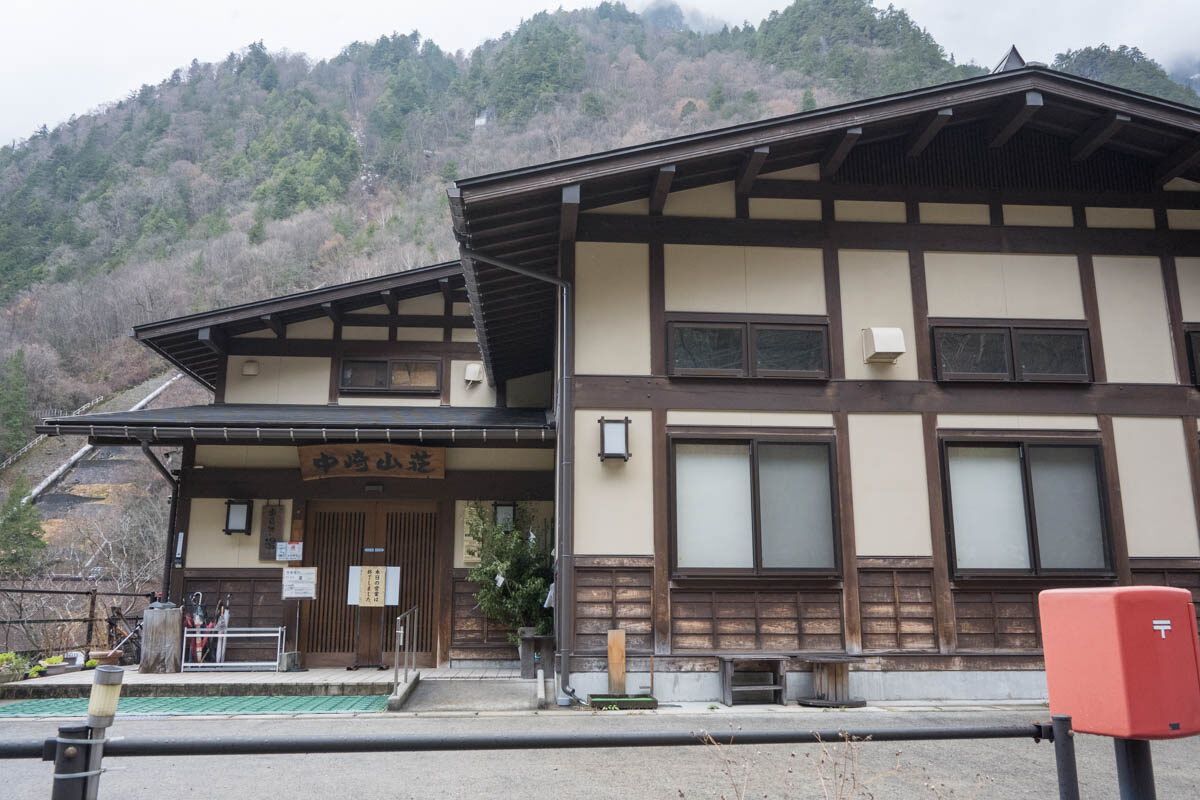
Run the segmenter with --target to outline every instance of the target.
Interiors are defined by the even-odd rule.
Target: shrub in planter
[[[29,661],[13,652],[7,652],[5,653],[0,653],[0,683],[10,682],[23,679],[29,669]]]
[[[518,628],[533,628],[536,634],[550,634],[553,628],[553,612],[544,606],[552,580],[551,527],[548,522],[535,520],[529,504],[517,503],[512,524],[497,524],[491,504],[473,503],[467,507],[465,520],[468,537],[468,554],[479,557],[479,564],[471,570],[470,577],[479,587],[475,597],[481,611],[488,618],[512,628],[509,639],[512,644],[518,644]]]

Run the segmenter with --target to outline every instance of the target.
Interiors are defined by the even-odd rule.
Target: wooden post
[[[93,587],[89,592],[89,600],[88,619],[86,625],[86,643],[85,650],[90,650],[93,645],[94,633],[94,626],[96,614],[97,590]]]
[[[609,694],[615,696],[626,695],[626,635],[624,630],[608,630],[608,637],[607,641],[608,655]]]
[[[142,654],[139,672],[146,673],[176,673],[181,671],[183,607],[163,609],[148,609],[143,613]]]

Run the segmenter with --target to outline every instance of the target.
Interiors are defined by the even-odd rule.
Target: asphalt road
[[[128,800],[179,798],[501,798],[833,798],[1056,798],[1053,746],[1026,739],[956,742],[862,743],[848,753],[845,746],[753,746],[395,754],[148,758],[106,759],[100,797]],[[568,711],[483,716],[369,715],[354,717],[262,717],[119,720],[110,733],[137,738],[355,734],[663,730],[671,731],[860,728],[1022,724],[1047,717],[1045,709],[1005,710],[881,710],[827,711],[754,708],[709,712],[702,707],[647,713]],[[1159,797],[1200,797],[1200,739],[1154,743],[1153,754]],[[1106,738],[1076,736],[1082,796],[1090,800],[1117,798],[1112,742]],[[47,798],[52,767],[46,762],[24,760],[0,762],[0,798]],[[41,739],[52,735],[61,720],[0,720],[0,739]]]

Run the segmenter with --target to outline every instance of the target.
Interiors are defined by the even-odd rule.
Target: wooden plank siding
[[[185,598],[199,591],[207,614],[215,614],[217,603],[228,597],[230,612],[230,627],[258,627],[273,628],[288,625],[288,641],[292,642],[294,618],[286,618],[281,593],[281,572],[276,569],[184,569],[182,582]],[[228,661],[274,661],[276,654],[273,644],[264,645],[265,640],[249,639],[229,639],[226,651]]]
[[[935,631],[935,613],[932,570],[860,570],[859,575],[863,646],[863,652],[888,652],[892,651],[937,652],[938,646]]]
[[[800,590],[794,591],[769,590],[747,591],[719,590],[675,590],[671,591],[672,647],[674,652],[700,651],[727,652],[777,651],[782,652],[809,651],[829,652],[844,650],[841,591]]]
[[[512,629],[487,618],[480,610],[474,595],[478,588],[476,583],[467,579],[464,570],[457,570],[454,578],[451,626],[450,659],[455,660],[514,660],[518,658],[517,648],[509,643],[508,636]]]
[[[1194,600],[1198,621],[1200,623],[1200,570],[1150,569],[1135,569],[1132,573],[1132,580],[1134,585],[1156,586],[1166,586],[1186,589],[1190,591]]]
[[[1041,647],[1040,620],[1038,612],[1036,590],[955,590],[954,603],[959,652],[997,651],[1002,652],[1023,651],[1038,652]]]
[[[607,631],[622,629],[626,636],[626,652],[633,654],[648,654],[654,652],[652,597],[653,570],[649,569],[609,569],[588,568],[575,571],[574,651],[584,653],[605,652],[607,647]]]

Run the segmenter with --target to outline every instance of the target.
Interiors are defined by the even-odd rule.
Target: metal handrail
[[[399,677],[401,668],[400,659],[400,649],[404,647],[404,683],[407,684],[410,669],[415,670],[415,647],[419,605],[415,605],[396,617],[395,637],[393,659],[393,680],[392,693],[395,694],[399,685]],[[412,635],[406,638],[406,626],[413,631]],[[404,624],[407,617],[412,619],[409,625]]]

